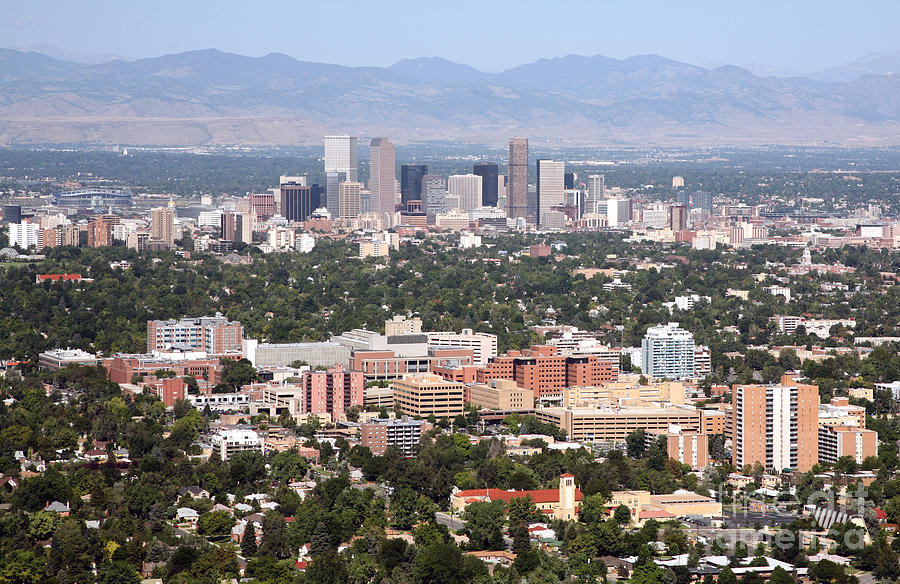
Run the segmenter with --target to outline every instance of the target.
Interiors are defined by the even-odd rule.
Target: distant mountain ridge
[[[389,67],[353,67],[300,61],[281,53],[250,57],[209,49],[132,61],[114,60],[94,65],[60,60],[37,53],[0,48],[0,144],[83,142],[138,144],[279,144],[318,143],[324,134],[337,131],[366,135],[389,135],[397,141],[456,140],[485,143],[503,141],[515,134],[559,143],[610,144],[744,143],[897,144],[900,140],[900,75],[866,73],[866,66],[876,71],[893,71],[889,55],[850,64],[860,77],[842,81],[850,72],[823,73],[821,79],[760,77],[745,69],[729,65],[708,69],[649,54],[622,59],[573,55],[542,60],[493,74],[437,57],[402,60]]]

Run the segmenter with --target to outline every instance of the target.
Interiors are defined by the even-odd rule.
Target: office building
[[[241,352],[243,329],[240,322],[232,322],[218,312],[214,317],[186,318],[175,320],[152,320],[147,322],[147,352],[166,349],[173,347],[186,350],[203,351],[213,354],[223,354],[231,352]]]
[[[3,221],[6,223],[18,224],[21,223],[22,214],[20,205],[3,205],[2,209],[3,217]]]
[[[64,368],[70,365],[87,366],[95,366],[101,363],[100,359],[95,355],[78,349],[67,348],[69,349],[55,349],[40,353],[38,363],[39,368],[43,369],[56,370]]]
[[[818,430],[819,450],[818,454],[820,463],[832,464],[844,457],[848,457],[861,465],[866,458],[877,456],[878,441],[876,432],[861,427],[822,425]]]
[[[609,227],[619,227],[631,220],[631,202],[626,199],[610,199],[606,201],[607,213],[607,223]]]
[[[435,331],[426,333],[429,348],[467,348],[473,350],[473,364],[480,366],[486,365],[492,359],[497,356],[498,344],[496,335],[482,332],[475,333],[472,329],[463,329],[460,333],[449,331]]]
[[[569,440],[578,441],[604,442],[608,441],[623,442],[628,434],[636,430],[668,432],[670,425],[678,425],[684,432],[696,432],[700,430],[701,419],[699,410],[673,406],[671,407],[575,407],[567,408],[557,407],[541,408],[534,412],[538,420],[553,424],[565,431]]]
[[[320,202],[312,200],[312,188],[306,185],[305,177],[290,177],[282,176],[280,185],[281,215],[289,221],[298,222],[306,221]]]
[[[674,231],[681,231],[687,229],[687,206],[684,204],[676,204],[669,207],[668,212],[668,226]]]
[[[565,163],[542,159],[536,162],[537,173],[536,177],[537,215],[537,225],[543,225],[545,221],[544,215],[552,209],[563,205],[565,192],[564,177]]]
[[[113,245],[113,227],[120,224],[120,217],[112,214],[102,214],[92,218],[88,224],[88,247],[104,247]]]
[[[817,386],[796,384],[791,375],[784,375],[779,385],[735,385],[732,390],[733,432],[733,463],[739,468],[758,463],[768,470],[778,472],[788,469],[801,472],[808,472],[819,460],[818,447],[819,430],[818,417],[819,392]]]
[[[646,376],[653,379],[680,379],[693,378],[695,373],[695,346],[693,334],[679,327],[677,322],[669,324],[650,327],[642,340],[642,373]]]
[[[499,183],[498,179],[499,173],[499,168],[496,163],[488,162],[482,162],[474,164],[473,173],[482,178],[482,197],[480,205],[487,207],[497,207],[499,199]]]
[[[410,201],[422,201],[423,177],[428,174],[428,169],[427,165],[417,164],[405,164],[401,166],[401,177],[400,181],[401,193],[401,204],[405,206]]]
[[[338,187],[338,212],[337,217],[346,219],[359,217],[361,210],[361,184],[358,182],[341,182]]]
[[[235,243],[239,243],[252,244],[252,231],[253,227],[250,213],[241,213],[226,211],[221,215],[220,234],[220,239]]]
[[[326,173],[326,184],[325,188],[326,198],[325,205],[332,217],[337,217],[339,213],[339,185],[343,182],[355,182],[347,178],[347,172],[330,171]]]
[[[685,183],[683,177],[679,176],[674,176],[672,180],[672,188],[675,189],[679,188],[683,188]]]
[[[175,215],[174,209],[167,207],[159,207],[151,210],[151,229],[150,238],[154,240],[165,242],[168,246],[174,246],[174,242],[176,238],[174,221]]]
[[[704,211],[708,214],[712,214],[713,206],[713,195],[711,192],[697,191],[693,193],[691,205],[692,208]]]
[[[585,198],[585,202],[582,210],[582,214],[593,213],[598,213],[598,203],[604,199],[605,195],[605,177],[602,175],[588,175],[587,192]]]
[[[358,181],[357,137],[345,135],[333,135],[324,137],[324,169],[325,173],[332,172],[344,173],[346,176],[345,180],[354,181]]]
[[[575,184],[576,176],[574,172],[566,172],[564,175],[564,186],[566,190],[575,190]]]
[[[349,366],[350,360],[350,348],[335,342],[281,343],[277,344],[267,343],[260,343],[255,339],[245,339],[242,343],[242,356],[250,361],[257,368],[276,366],[287,366],[296,361],[304,361],[311,367],[328,367],[339,363],[345,366]]]
[[[512,219],[528,217],[528,138],[512,138],[509,143],[509,152],[507,190],[507,201],[508,217]]]
[[[402,379],[397,379],[392,382],[394,405],[404,414],[426,418],[432,415],[438,418],[448,418],[464,413],[464,384],[446,380],[439,376],[428,373],[405,374]]]
[[[406,456],[411,456],[416,453],[421,436],[433,429],[433,425],[424,420],[414,420],[404,415],[401,419],[394,419],[374,418],[360,425],[360,445],[369,448],[372,454],[376,456],[382,456],[389,447],[395,447]]]
[[[373,212],[393,214],[396,210],[397,201],[395,192],[396,182],[395,157],[395,148],[386,137],[375,137],[370,144],[370,169],[369,188]]]
[[[459,197],[459,203],[458,208],[465,211],[477,208],[481,206],[483,188],[482,181],[482,177],[474,174],[469,174],[465,175],[451,175],[448,179],[448,195]]]
[[[530,410],[534,408],[534,395],[532,390],[518,386],[514,380],[495,379],[485,384],[473,384],[466,386],[467,397],[466,401],[471,404],[480,408],[505,411],[510,410]]]
[[[451,210],[447,208],[446,204],[447,190],[447,181],[442,175],[425,175],[423,178],[423,204],[430,222],[433,222],[436,215],[446,213]]]
[[[258,193],[249,195],[249,205],[251,212],[253,212],[259,220],[264,221],[273,217],[276,213],[276,202],[274,193],[270,192],[266,193]]]

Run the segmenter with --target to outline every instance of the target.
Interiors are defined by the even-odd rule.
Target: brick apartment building
[[[362,406],[364,402],[365,378],[362,371],[348,371],[338,364],[325,371],[307,371],[302,374],[301,385],[303,389],[300,413],[330,413],[334,419],[340,419],[351,406]]]
[[[433,425],[425,421],[415,420],[405,416],[400,419],[382,419],[376,418],[360,425],[360,442],[362,446],[370,448],[373,455],[382,456],[389,446],[395,446],[406,456],[412,455],[420,440],[421,436],[432,429]]]

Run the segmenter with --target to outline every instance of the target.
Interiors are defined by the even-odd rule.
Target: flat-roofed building
[[[262,438],[255,430],[247,429],[223,429],[213,435],[211,440],[213,447],[217,450],[220,457],[223,461],[229,459],[234,453],[245,451],[256,451],[261,453],[264,451]]]
[[[778,472],[788,468],[800,472],[808,472],[818,461],[818,416],[819,394],[817,386],[797,384],[791,375],[784,375],[779,385],[735,385],[733,389],[733,463],[739,468],[758,463],[762,464],[764,468]]]
[[[677,424],[686,432],[700,432],[700,415],[698,410],[673,406],[671,407],[634,407],[570,408],[550,407],[536,410],[535,415],[541,421],[553,424],[566,432],[569,440],[576,441],[624,441],[627,435],[635,430],[656,431],[666,432],[671,424]]]
[[[651,431],[646,434],[648,442],[664,438],[666,445],[668,458],[676,460],[682,464],[687,465],[694,469],[702,469],[708,465],[708,435],[697,432],[683,432],[678,426],[671,426],[668,432],[661,432]]]
[[[175,347],[192,350],[203,351],[213,354],[221,354],[241,351],[241,343],[243,335],[243,328],[240,322],[231,322],[218,312],[214,317],[186,318],[175,320],[152,320],[147,322],[147,352]]]
[[[96,355],[77,349],[68,348],[66,349],[56,349],[44,352],[39,354],[38,364],[40,368],[54,370],[63,368],[69,365],[73,365],[92,366],[99,365],[101,361]]]
[[[434,428],[430,422],[410,419],[407,415],[399,419],[390,419],[376,418],[360,425],[360,445],[369,448],[374,455],[379,456],[383,455],[388,447],[393,446],[397,448],[406,456],[414,454],[422,435]]]
[[[414,416],[427,417],[433,415],[439,418],[455,416],[464,413],[464,384],[445,380],[440,376],[428,373],[406,374],[401,379],[397,379],[392,382],[393,395],[395,407],[405,414]]]
[[[473,352],[473,363],[482,367],[491,359],[497,356],[497,336],[489,333],[475,332],[471,329],[464,329],[459,333],[449,331],[427,332],[428,346],[434,348],[446,348],[451,347],[470,348]]]
[[[526,388],[519,387],[514,380],[496,379],[484,384],[473,384],[466,387],[468,397],[467,402],[480,408],[495,410],[530,410],[534,408],[534,396],[532,391]]]
[[[876,432],[860,427],[823,425],[819,427],[818,433],[819,445],[819,462],[826,463],[835,463],[842,457],[851,457],[857,464],[861,464],[867,458],[877,456],[878,441]]]

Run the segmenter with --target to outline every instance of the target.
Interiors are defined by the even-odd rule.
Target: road
[[[446,513],[440,512],[436,512],[436,520],[439,524],[444,525],[454,532],[459,530],[464,529],[465,525],[464,521],[458,517],[452,516]]]

